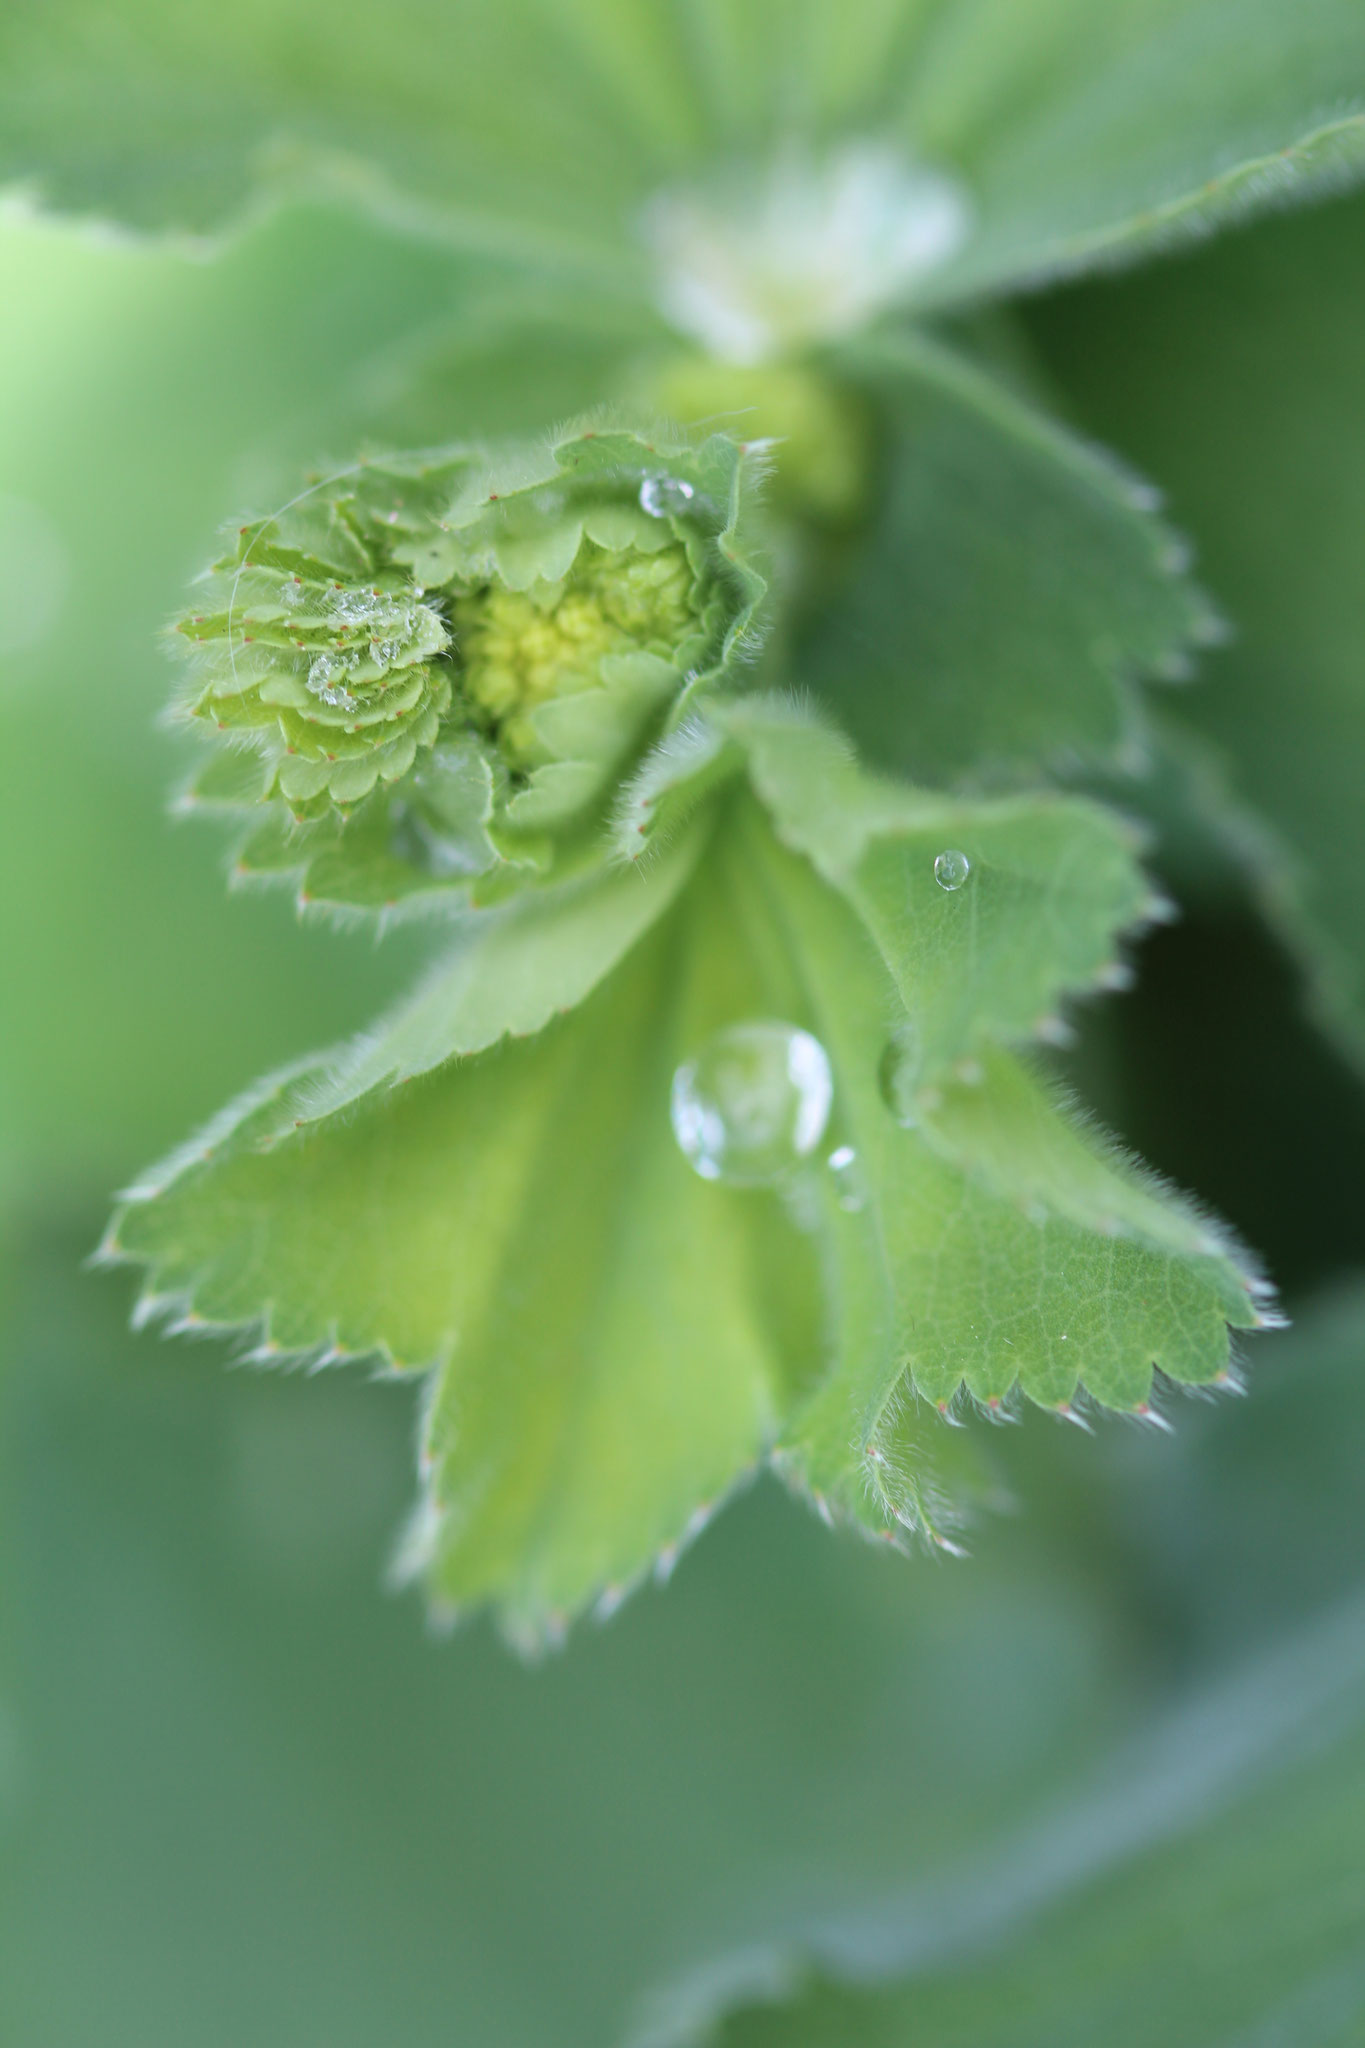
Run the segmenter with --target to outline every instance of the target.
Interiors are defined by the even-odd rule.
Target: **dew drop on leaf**
[[[677,1069],[672,1084],[671,1119],[679,1148],[702,1178],[755,1187],[775,1185],[818,1145],[828,1123],[833,1091],[830,1063],[823,1047],[812,1035],[782,1020],[755,1020],[727,1027],[714,1035],[694,1058]]]
[[[919,1036],[913,1025],[908,1023],[901,1026],[886,1047],[879,1064],[878,1081],[882,1097],[897,1123],[907,1129],[916,1128],[920,1120],[918,1089],[922,1063]]]
[[[934,876],[940,887],[950,892],[960,889],[968,879],[972,866],[967,855],[959,849],[950,848],[943,851],[936,858],[934,864]]]
[[[667,475],[651,475],[644,478],[639,491],[639,502],[642,510],[650,516],[660,519],[683,513],[694,496],[694,487],[684,480]]]
[[[858,1213],[865,1207],[865,1198],[856,1150],[849,1145],[841,1145],[830,1153],[827,1164],[836,1189],[836,1197],[840,1208],[849,1213]]]

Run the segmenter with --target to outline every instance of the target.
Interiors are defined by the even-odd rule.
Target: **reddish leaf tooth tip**
[[[671,1577],[677,1563],[678,1553],[676,1544],[670,1544],[661,1549],[655,1559],[654,1574],[657,1584],[666,1584]]]

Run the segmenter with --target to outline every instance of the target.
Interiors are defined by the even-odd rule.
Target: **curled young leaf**
[[[759,459],[723,434],[696,444],[589,423],[535,446],[459,447],[408,458],[366,461],[314,485],[278,514],[242,527],[177,631],[194,649],[185,711],[217,728],[239,754],[209,761],[184,801],[248,811],[254,825],[239,851],[242,872],[301,874],[304,897],[362,909],[469,894],[475,876],[485,896],[594,857],[597,829],[632,763],[697,700],[731,686],[756,643],[765,582],[755,560],[751,513]]]

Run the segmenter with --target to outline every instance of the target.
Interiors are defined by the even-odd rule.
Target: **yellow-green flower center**
[[[542,703],[598,684],[602,657],[642,650],[668,659],[696,625],[695,580],[684,549],[676,544],[648,554],[630,549],[610,552],[585,539],[566,579],[521,592],[491,585],[454,600],[452,622],[466,695],[496,729],[505,754],[513,766],[527,765],[536,750],[531,714]]]

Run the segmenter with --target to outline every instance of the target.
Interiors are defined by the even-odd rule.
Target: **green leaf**
[[[1131,259],[1198,235],[1251,210],[1282,204],[1359,175],[1365,159],[1365,21],[1351,0],[1312,0],[1288,10],[1276,0],[1118,0],[1099,8],[1083,0],[960,0],[929,23],[906,89],[902,119],[928,158],[952,161],[961,147],[980,212],[980,233],[934,284],[937,299],[970,295]]]
[[[1137,836],[1116,816],[1088,803],[1042,796],[986,801],[934,796],[865,772],[840,737],[778,700],[749,699],[713,710],[713,721],[743,744],[751,780],[784,843],[807,858],[847,898],[873,937],[913,1028],[916,1075],[932,1085],[950,1062],[970,1056],[981,1041],[1026,1039],[1055,1026],[1058,998],[1123,979],[1114,936],[1136,924],[1154,902],[1135,863]]]
[[[1307,0],[1289,11],[1272,0],[1119,0],[1100,10],[1081,0],[961,0],[945,9],[862,0],[834,17],[816,0],[775,13],[765,0],[661,10],[649,0],[510,0],[499,8],[408,0],[382,17],[296,0],[285,10],[246,0],[225,12],[200,0],[138,0],[114,17],[96,0],[17,0],[0,30],[0,179],[34,179],[53,204],[153,227],[206,228],[241,213],[254,195],[321,180],[475,248],[630,294],[647,288],[644,245],[633,229],[651,193],[801,139],[819,146],[871,134],[955,174],[969,196],[975,232],[928,283],[935,304],[1125,255],[1359,167],[1365,31],[1351,0]]]
[[[950,1890],[846,1921],[813,1944],[828,1960],[801,1982],[791,1961],[769,1963],[773,2002],[748,2001],[721,2024],[659,2028],[655,2042],[707,2041],[721,2048],[895,2048],[922,2040],[940,2048],[1144,2048],[1155,2039],[1208,2048],[1236,2041],[1292,2041],[1296,2048],[1333,2048],[1359,2038],[1365,2019],[1359,1842],[1365,1823],[1365,1742],[1358,1596],[1230,1682],[1207,1687],[1165,1724],[1166,1747],[1133,1757],[1128,1784],[1110,1783],[979,1871],[969,1893]]]
[[[365,1377],[215,1370],[214,1346],[192,1352],[122,1328],[120,1285],[72,1276],[95,1221],[16,1244],[5,1420],[20,1753],[42,1752],[22,1805],[26,1872],[7,1897],[6,2019],[18,2041],[297,2048],[298,2013],[330,2048],[449,2039],[481,2048],[597,2048],[635,2038],[631,2013],[649,1987],[912,1887],[930,1902],[979,1895],[968,1882],[1088,1784],[1115,1744],[1144,1729],[1210,1642],[1259,1623],[1267,1589],[1282,1610],[1308,1612],[1362,1555],[1360,1337],[1344,1342],[1330,1382],[1315,1375],[1299,1334],[1259,1351],[1256,1399],[1193,1405],[1174,1444],[1114,1428],[1087,1442],[1045,1420],[988,1439],[1023,1499],[1023,1511],[981,1527],[969,1566],[932,1569],[835,1541],[766,1479],[747,1491],[682,1561],[666,1593],[645,1592],[604,1628],[576,1633],[569,1654],[523,1670],[481,1624],[433,1644],[411,1602],[383,1598],[374,1568],[411,1488],[414,1387]],[[1215,1715],[1214,1755],[1238,1751],[1241,1717]],[[83,1968],[69,1969],[73,1899],[79,1899]]]
[[[615,77],[591,8],[560,17],[536,0],[518,0],[494,13],[472,3],[435,8],[410,0],[383,19],[352,10],[341,19],[317,0],[296,0],[284,16],[257,0],[230,9],[142,0],[116,21],[91,0],[76,0],[55,15],[25,4],[7,14],[0,51],[4,177],[40,177],[45,197],[68,209],[101,212],[140,227],[204,230],[239,215],[256,194],[321,181],[413,221],[427,218],[467,246],[612,274],[630,266],[617,241],[617,219],[654,144],[630,71]]]
[[[985,374],[930,342],[904,336],[865,342],[840,353],[839,366],[875,402],[884,440],[881,503],[795,650],[795,672],[833,711],[870,756],[929,782],[1072,759],[1130,755],[1142,745],[1141,710],[1133,686],[1141,678],[1183,673],[1191,646],[1215,637],[1217,617],[1185,573],[1188,551],[1154,513],[1152,489]]]
[[[317,1121],[378,1088],[409,1081],[453,1059],[486,1050],[504,1037],[525,1038],[543,1029],[554,1017],[577,1007],[669,908],[694,871],[712,821],[708,817],[672,843],[643,870],[608,869],[563,886],[516,898],[505,906],[465,916],[454,948],[394,1012],[341,1057],[330,1075],[308,1096],[307,1121]]]
[[[677,344],[648,306],[557,291],[553,282],[520,276],[508,283],[479,274],[474,288],[451,311],[419,325],[371,362],[360,385],[371,435],[381,446],[432,447],[452,437],[517,438],[588,412],[608,395],[640,396],[635,361]],[[684,409],[652,398],[647,409],[682,418]]]
[[[1236,794],[1270,822],[1280,926],[1296,950],[1315,959],[1321,1003],[1359,1050],[1365,1042],[1365,818],[1360,801],[1364,696],[1360,653],[1364,629],[1357,539],[1365,518],[1365,404],[1358,372],[1365,331],[1364,209],[1356,200],[1292,223],[1271,223],[1185,264],[1148,275],[1142,287],[1108,286],[1057,301],[1036,324],[1047,362],[1087,420],[1163,478],[1182,517],[1198,535],[1210,582],[1238,625],[1234,643],[1210,657],[1200,688],[1181,700],[1180,717],[1224,754]]]
[[[945,805],[863,777],[837,741],[782,710],[735,707],[733,729],[784,836],[800,839],[803,799],[817,792],[804,842],[832,880],[778,843],[764,813],[743,788],[722,793],[650,864],[478,915],[418,997],[340,1059],[307,1062],[255,1091],[131,1193],[105,1251],[149,1267],[143,1313],[178,1309],[187,1327],[260,1325],[260,1356],[379,1354],[393,1370],[436,1369],[427,1427],[428,1497],[410,1549],[440,1601],[495,1600],[518,1641],[553,1635],[596,1595],[613,1602],[658,1554],[668,1554],[775,1441],[783,1471],[825,1505],[894,1537],[903,1524],[943,1540],[950,1519],[940,1470],[962,1462],[933,1412],[927,1436],[914,1409],[920,1394],[946,1408],[960,1389],[991,1406],[1013,1393],[1069,1408],[1079,1387],[1108,1405],[1145,1409],[1154,1365],[1185,1382],[1218,1379],[1227,1361],[1226,1323],[1260,1320],[1220,1240],[1068,1126],[994,1042],[1026,1034],[1036,1009],[1093,979],[1143,891],[1123,831],[1080,802]],[[824,1147],[763,1188],[732,1188],[692,1173],[669,1124],[673,1077],[723,1026],[776,1019],[816,1032],[834,1072],[834,1111]],[[885,1057],[921,1029],[929,1061],[906,1091],[886,1091]],[[946,831],[976,862],[958,888],[935,880],[934,849]]]
[[[396,1094],[378,1089],[351,1111],[295,1131],[331,1084],[325,1067],[304,1067],[267,1086],[141,1190],[119,1221],[111,1251],[150,1263],[152,1296],[184,1296],[194,1321],[231,1325],[262,1318],[264,1353],[379,1351],[392,1367],[440,1366],[426,1426],[432,1495],[415,1550],[443,1602],[496,1598],[519,1641],[552,1634],[593,1595],[627,1586],[665,1547],[677,1544],[765,1447],[793,1376],[808,1372],[820,1322],[800,1275],[809,1269],[778,1206],[701,1183],[681,1158],[668,1121],[669,1080],[681,1056],[727,1016],[772,1008],[749,960],[754,938],[729,905],[724,863],[592,999],[538,1036],[444,1068]],[[501,998],[506,1021],[528,1017],[505,973],[472,1000]],[[544,925],[522,936],[528,971],[544,976]],[[486,1044],[493,1030],[471,1020],[467,986],[463,1016],[446,1030]],[[562,932],[563,973],[579,970],[572,919]],[[459,968],[415,1012],[426,1023],[437,994],[460,993]],[[633,873],[614,878],[619,895],[643,896],[651,885]],[[487,965],[509,956],[500,930]]]
[[[924,1486],[919,1399],[947,1412],[961,1391],[993,1410],[1021,1395],[1071,1415],[1082,1401],[1150,1413],[1154,1369],[1185,1384],[1219,1381],[1228,1371],[1227,1322],[1248,1328],[1262,1321],[1237,1258],[1208,1224],[1143,1182],[1095,1139],[1067,1122],[1006,1054],[970,1061],[962,1079],[919,1097],[908,1129],[881,1086],[889,1033],[888,973],[856,919],[796,861],[754,835],[771,909],[801,978],[812,1021],[840,1080],[836,1134],[853,1155],[854,1188],[823,1182],[838,1349],[834,1369],[780,1446],[783,1471],[839,1514],[893,1534],[899,1524],[941,1538],[950,1523]],[[963,903],[957,944],[970,953],[972,913]],[[1015,942],[1039,944],[1041,932],[1020,925]]]

